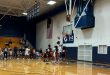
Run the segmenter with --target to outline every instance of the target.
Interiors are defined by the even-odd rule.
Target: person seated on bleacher
[[[12,40],[10,39],[9,38],[8,44],[12,44]]]

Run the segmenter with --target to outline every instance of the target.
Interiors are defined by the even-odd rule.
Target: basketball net
[[[68,33],[64,33],[63,31],[63,37],[65,37],[69,35]]]

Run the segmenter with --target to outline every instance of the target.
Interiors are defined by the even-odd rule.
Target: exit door
[[[92,61],[92,45],[79,45],[78,50],[78,60],[88,61]]]

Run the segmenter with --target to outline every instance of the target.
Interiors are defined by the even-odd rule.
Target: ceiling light
[[[53,0],[49,0],[47,4],[52,5],[53,5],[57,2]]]
[[[26,15],[28,14],[25,12],[21,14]]]

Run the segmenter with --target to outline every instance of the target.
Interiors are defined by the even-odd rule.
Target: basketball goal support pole
[[[71,10],[72,4],[72,0],[69,0],[69,14],[70,16],[72,11]]]
[[[73,13],[75,8],[76,0],[74,0],[74,3],[72,9],[72,15],[73,17]]]
[[[7,13],[8,15],[8,12],[12,9],[10,9],[0,18],[0,22],[6,15]]]

